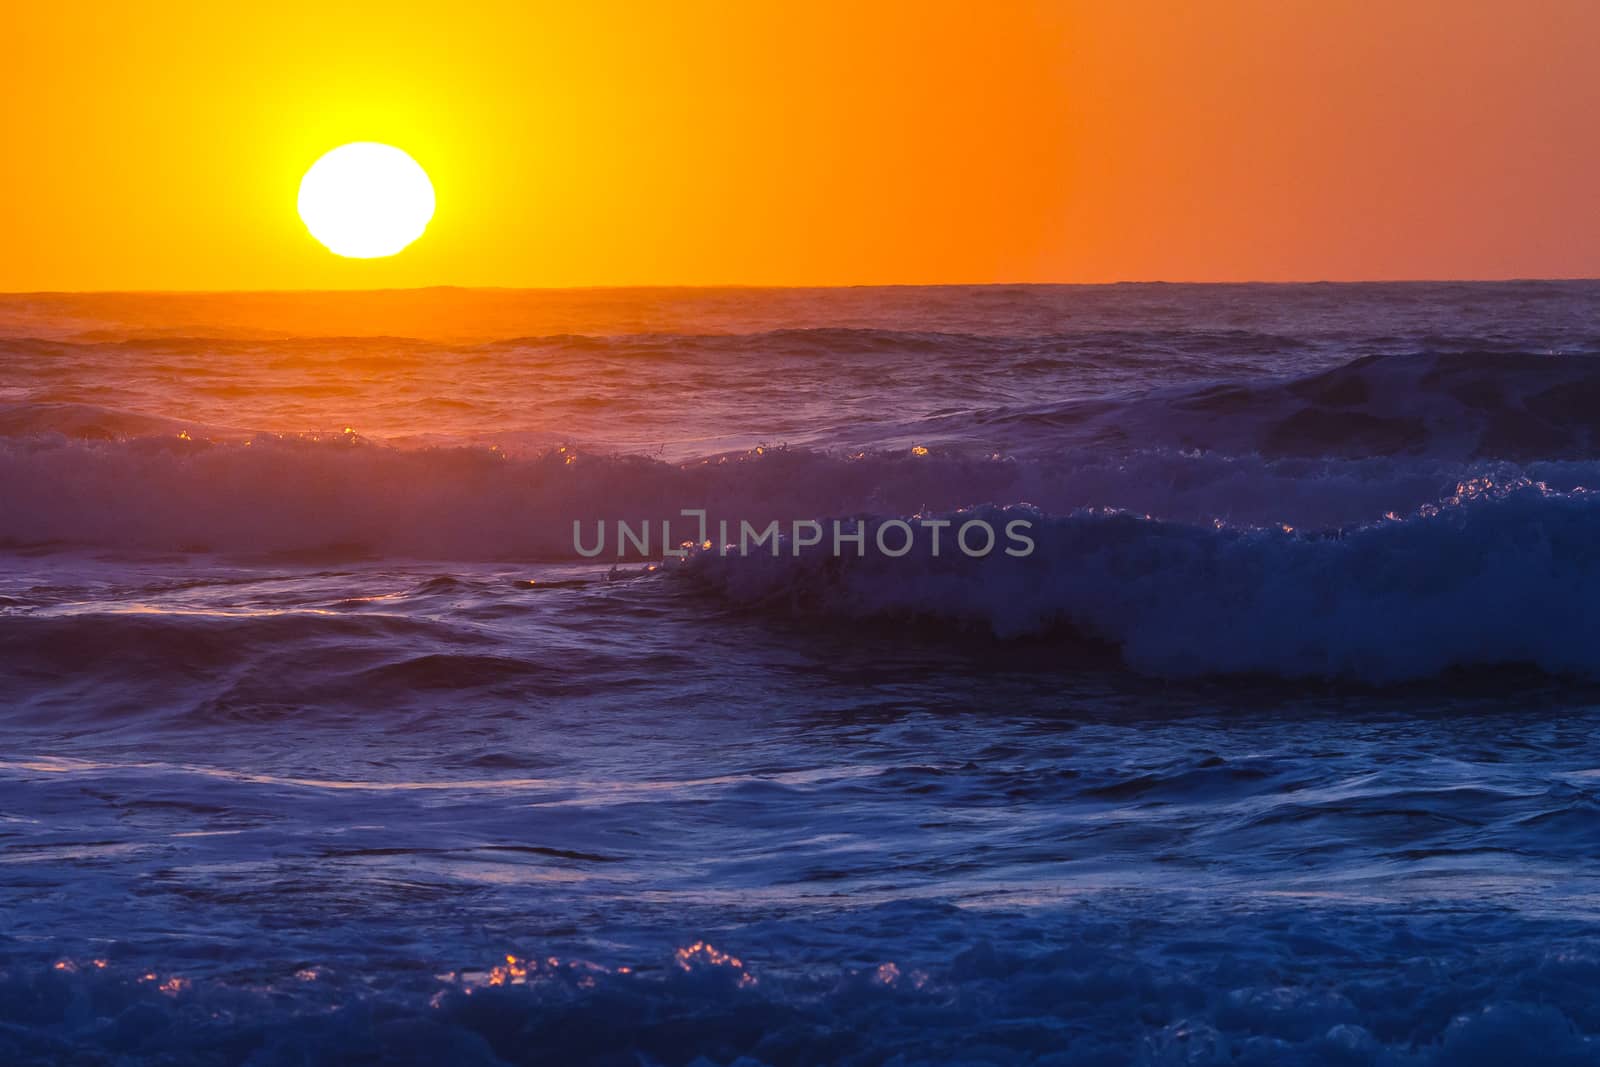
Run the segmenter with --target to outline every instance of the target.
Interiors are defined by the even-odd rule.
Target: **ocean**
[[[0,1061],[16,1064],[1121,1064],[1594,1064],[1600,1053],[1600,282],[1170,285],[0,296]]]

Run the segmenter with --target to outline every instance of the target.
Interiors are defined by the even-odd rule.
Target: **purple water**
[[[1043,1063],[1590,1063],[1600,1059],[1600,686],[1600,282],[1460,285],[1176,286],[0,297],[0,1058],[7,1062],[804,1064]],[[686,507],[738,522],[973,520],[1029,522],[1033,554],[863,556],[693,548],[682,558],[579,554],[572,525],[679,522]]]

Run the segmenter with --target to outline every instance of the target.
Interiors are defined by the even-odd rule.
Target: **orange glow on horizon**
[[[435,285],[554,286],[1600,276],[1600,213],[1593,208],[1600,146],[1592,131],[1600,78],[1587,53],[1600,32],[1600,6],[1576,1],[1309,5],[1236,0],[1204,5],[1011,1],[993,5],[825,2],[805,5],[276,4],[237,10],[192,1],[112,5],[66,2],[11,11],[0,130],[0,290],[373,288]],[[328,256],[296,218],[296,185],[330,147],[361,140],[402,146],[427,168],[440,208],[424,239],[394,258],[357,261]]]

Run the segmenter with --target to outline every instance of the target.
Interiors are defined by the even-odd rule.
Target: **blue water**
[[[1600,283],[1234,286],[0,298],[0,1060],[17,1063],[1382,1064],[1600,1063],[1600,483]],[[681,507],[741,521],[1027,518],[1038,546],[1028,558],[779,552],[582,557],[571,524],[676,519]]]

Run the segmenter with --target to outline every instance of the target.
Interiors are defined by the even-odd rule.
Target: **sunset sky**
[[[433,285],[825,284],[1050,281],[1564,277],[1600,275],[1599,5],[1582,2],[1105,3],[498,4],[430,2],[370,4],[27,4],[8,13],[0,134],[0,290],[337,288]],[[432,176],[439,207],[426,236],[394,258],[360,261],[334,257],[307,235],[294,206],[300,176],[327,149],[363,139],[407,150]]]

